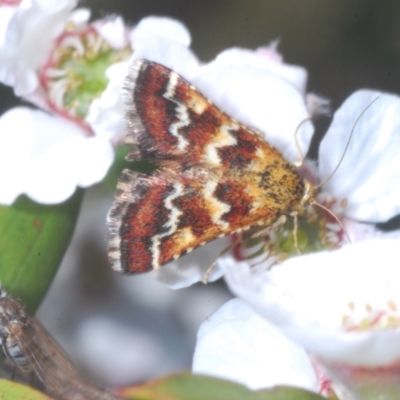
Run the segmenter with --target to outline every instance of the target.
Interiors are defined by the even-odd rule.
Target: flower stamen
[[[105,75],[106,69],[113,64],[127,59],[131,53],[130,46],[120,49],[115,49],[104,39],[100,35],[94,27],[79,29],[70,24],[67,30],[56,40],[54,48],[40,73],[40,81],[47,94],[48,105],[51,110],[73,120],[89,131],[89,127],[85,121],[89,108],[94,99],[100,96],[108,84],[108,79]]]
[[[392,300],[388,300],[385,309],[374,309],[371,304],[367,303],[362,307],[357,308],[354,302],[349,302],[347,306],[350,312],[342,316],[342,326],[345,330],[350,332],[372,330],[386,330],[400,327],[400,315],[398,311],[396,303]],[[358,309],[362,309],[365,311],[359,316],[356,315]]]

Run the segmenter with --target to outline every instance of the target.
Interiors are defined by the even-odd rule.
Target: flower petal
[[[296,88],[303,97],[306,89],[308,75],[306,69],[302,67],[294,65],[290,65],[282,62],[281,56],[276,52],[276,48],[271,48],[270,46],[265,48],[260,48],[256,51],[240,48],[232,48],[222,52],[216,57],[215,61],[233,65],[243,65],[252,66],[256,68],[264,69],[284,79]],[[273,50],[277,54],[274,56],[270,55]],[[274,43],[271,46],[276,47]]]
[[[186,79],[190,80],[198,73],[199,63],[193,52],[186,46],[179,42],[172,41],[161,37],[151,37],[153,38],[144,39],[136,43],[134,49],[134,53],[130,61],[131,62],[136,59],[144,58],[151,61],[157,62],[166,66],[179,73]]]
[[[111,144],[106,139],[91,137],[85,137],[84,133],[78,126],[63,119],[51,116],[42,112],[22,107],[18,107],[7,112],[0,119],[0,149],[3,149],[0,159],[0,185],[3,189],[0,193],[0,204],[11,204],[17,196],[24,193],[36,201],[46,204],[51,204],[64,201],[74,192],[77,186],[85,187],[100,181],[106,173],[113,160],[113,150]]]
[[[320,146],[319,161],[320,178],[322,182],[335,170],[343,155],[344,157],[339,168],[322,188],[335,197],[339,204],[342,199],[346,199],[347,205],[344,210],[339,208],[335,211],[342,214],[347,218],[370,222],[385,222],[394,216],[400,213],[400,140],[400,97],[393,95],[370,90],[360,90],[350,96],[335,114],[334,119]],[[354,131],[347,150],[344,155],[346,145],[353,129]]]
[[[100,36],[105,40],[115,49],[122,49],[128,45],[128,41],[126,29],[123,19],[119,16],[115,16],[107,19],[96,22],[94,25]]]
[[[34,91],[38,85],[38,80],[36,74],[36,70],[45,60],[53,44],[53,40],[64,28],[65,24],[68,19],[72,9],[76,6],[76,0],[60,0],[56,1],[40,0],[32,0],[29,2],[24,0],[14,13],[8,25],[5,39],[0,49],[0,82],[13,87],[17,96],[24,96]],[[46,32],[45,40],[42,32]]]
[[[397,261],[399,239],[376,239],[345,246],[336,251],[312,254],[289,259],[269,272],[255,273],[242,263],[235,269],[231,267],[226,270],[225,276],[230,289],[271,322],[277,325],[282,331],[312,354],[322,360],[366,367],[387,365],[400,358],[400,329],[395,327],[386,329],[373,329],[373,325],[367,330],[350,331],[342,327],[343,318],[351,312],[353,317],[363,322],[371,311],[379,312],[389,304],[400,304],[400,272]]]
[[[121,94],[124,80],[127,74],[128,68],[128,62],[122,62],[111,65],[106,72],[106,76],[109,81],[107,87],[103,92],[100,97],[96,99],[91,103],[86,120],[89,124],[97,137],[101,137],[109,140],[116,146],[122,141],[126,133],[126,127],[125,112],[126,106],[123,101]]]
[[[16,9],[15,7],[0,6],[0,46],[2,46],[4,42],[6,33],[8,28],[8,25]]]
[[[264,388],[279,385],[290,385],[316,391],[318,390],[317,379],[311,362],[304,350],[288,339],[271,324],[256,314],[252,309],[239,299],[234,299],[225,304],[202,324],[198,333],[196,348],[193,361],[193,372],[207,374],[232,380],[246,385],[252,389]]]
[[[160,37],[172,41],[180,43],[186,47],[190,46],[191,40],[190,34],[186,27],[180,22],[171,18],[151,16],[142,19],[133,30],[131,34],[131,39],[132,47],[135,49],[138,44],[144,40],[155,37]]]
[[[223,274],[223,273],[218,264],[214,266],[208,278],[207,277],[208,271],[223,250],[229,246],[229,238],[222,238],[207,244],[207,246],[199,248],[179,259],[170,263],[155,271],[154,272],[159,280],[163,282],[172,289],[179,289],[190,286],[199,282],[203,282],[206,277],[208,282],[212,282],[220,278]]]

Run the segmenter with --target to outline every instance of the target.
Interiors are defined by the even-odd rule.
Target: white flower
[[[33,110],[26,107],[17,107],[3,114],[0,120],[0,184],[2,188],[0,192],[0,204],[11,204],[22,192],[39,203],[50,204],[62,202],[73,194],[77,186],[86,187],[102,179],[112,162],[114,153],[111,143],[103,138],[93,137],[86,137],[85,132],[70,121],[65,120],[61,123],[60,119],[38,110]]]
[[[191,43],[191,38],[190,34],[183,24],[176,21],[171,24],[171,19],[166,17],[153,17],[155,16],[142,19],[131,34],[130,38],[133,47],[140,46],[143,41],[157,37],[164,39],[170,40],[174,42],[182,44],[185,47],[189,47]]]
[[[358,370],[371,371],[378,376],[397,379],[394,373],[400,360],[400,330],[398,308],[400,297],[400,272],[397,254],[400,243],[399,239],[386,239],[369,240],[345,246],[338,250],[330,252],[323,252],[292,258],[268,272],[256,272],[243,263],[227,267],[225,276],[230,289],[261,315],[318,360],[329,372],[352,390]],[[357,381],[356,386],[371,385],[371,381]],[[386,379],[387,388],[391,389],[389,383]]]
[[[107,172],[114,158],[113,148],[121,143],[126,128],[125,115],[121,91],[124,79],[127,74],[129,56],[137,50],[143,57],[145,41],[147,52],[152,53],[150,46],[153,40],[154,51],[161,62],[170,60],[178,48],[188,56],[187,71],[197,67],[197,60],[187,47],[190,43],[190,36],[183,24],[168,18],[150,17],[141,21],[136,28],[127,27],[121,18],[116,16],[89,24],[90,11],[83,9],[73,10],[77,1],[23,0],[19,6],[12,8],[12,12],[0,14],[7,25],[0,40],[0,81],[14,88],[15,93],[52,114],[20,107],[0,116],[0,152],[5,155],[0,161],[0,184],[2,188],[0,195],[0,204],[10,205],[20,194],[26,194],[37,201],[48,204],[64,201],[72,194],[77,186],[86,187],[102,180]],[[161,55],[157,41],[163,43]],[[97,54],[99,62],[95,63]]]
[[[337,200],[333,211],[339,215],[349,219],[368,222],[385,222],[400,213],[400,160],[398,156],[400,149],[400,96],[369,90],[361,90],[354,93],[349,97],[335,114],[333,121],[327,133],[321,143],[319,155],[319,178],[322,182],[329,177],[339,162],[342,156],[344,157],[339,168],[323,186],[323,190],[327,192]],[[353,128],[353,134],[346,152],[344,153],[348,138]],[[344,200],[346,205],[343,209],[339,206]]]
[[[14,14],[14,13],[17,8],[17,7],[9,5],[10,6],[6,6],[2,5],[4,6],[0,6],[0,45],[1,47],[5,39],[5,34],[7,30],[9,22]]]
[[[48,53],[53,46],[53,41],[65,28],[65,24],[71,14],[72,9],[76,6],[77,0],[62,0],[58,1],[38,0],[23,0],[20,5],[16,8],[8,24],[0,50],[0,82],[13,87],[17,96],[23,96],[31,93],[37,89],[39,85],[39,80],[37,74],[37,70],[45,61]]]
[[[314,391],[319,391],[320,387],[317,374],[307,353],[300,347],[286,337],[273,325],[255,313],[249,306],[239,299],[233,299],[225,304],[202,324],[197,336],[197,342],[193,362],[193,373],[205,374],[227,379],[243,384],[254,390],[279,385],[295,386]]]

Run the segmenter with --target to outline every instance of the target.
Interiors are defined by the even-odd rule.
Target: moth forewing
[[[136,60],[126,81],[125,93],[128,100],[128,133],[126,140],[130,160],[146,159],[164,167],[150,176],[124,171],[118,186],[116,198],[108,217],[109,239],[109,259],[114,269],[131,275],[156,269],[204,244],[220,237],[261,225],[272,226],[283,216],[296,214],[314,200],[309,196],[308,183],[299,176],[294,166],[284,159],[281,153],[268,143],[261,133],[236,121],[213,104],[189,83],[175,72],[162,65],[145,60]]]

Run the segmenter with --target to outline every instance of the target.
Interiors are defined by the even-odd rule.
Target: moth
[[[162,65],[145,60],[139,60],[134,63],[125,84],[125,91],[128,107],[127,117],[129,132],[125,139],[128,149],[127,160],[148,160],[157,164],[160,168],[150,176],[125,169],[117,186],[116,198],[108,214],[109,242],[109,259],[114,269],[129,274],[137,274],[156,269],[206,243],[229,234],[245,231],[254,226],[264,226],[273,228],[284,222],[287,216],[294,216],[314,202],[316,188],[312,184],[300,177],[293,165],[286,161],[280,152],[268,143],[260,132],[236,121],[210,102],[193,86],[175,72]]]
[[[3,350],[7,358],[16,366],[25,372],[33,371],[38,378],[43,384],[47,392],[59,400],[118,400],[113,395],[80,380],[74,367],[62,349],[38,321],[26,314],[21,304],[15,299],[1,291],[0,304],[0,339]]]

